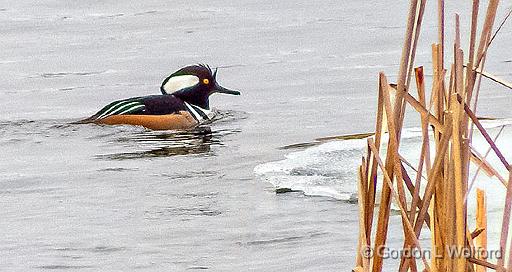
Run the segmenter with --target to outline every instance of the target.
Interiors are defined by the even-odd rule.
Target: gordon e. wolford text
[[[482,248],[473,248],[452,246],[448,246],[444,248],[438,248],[434,251],[430,249],[407,248],[396,249],[392,249],[385,246],[381,246],[374,251],[374,249],[369,247],[363,249],[362,254],[365,257],[370,258],[377,255],[385,259],[411,258],[418,259],[424,258],[428,259],[437,258],[464,258],[493,259],[500,259],[502,256],[502,251],[498,249],[494,250],[489,250]]]

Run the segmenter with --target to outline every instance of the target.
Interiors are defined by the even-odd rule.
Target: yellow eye
[[[204,80],[203,78],[203,82],[205,85],[209,84],[209,80],[205,78]]]

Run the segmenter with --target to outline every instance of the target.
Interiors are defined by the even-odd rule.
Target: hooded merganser
[[[192,65],[183,68],[173,73],[164,80],[160,88],[162,95],[153,95],[141,97],[135,97],[112,102],[90,117],[78,123],[92,123],[112,125],[122,124],[137,125],[154,130],[188,129],[210,120],[214,114],[210,111],[209,102],[209,96],[214,93],[222,93],[236,95],[240,95],[240,91],[229,90],[219,85],[216,80],[217,69],[213,72],[208,65]]]

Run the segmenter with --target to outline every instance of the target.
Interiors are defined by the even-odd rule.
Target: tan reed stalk
[[[430,201],[433,195],[434,185],[436,179],[441,172],[442,168],[442,156],[436,156],[433,166],[428,177],[428,181],[425,190],[422,207],[420,209],[414,225],[414,231],[417,238],[421,232],[421,228],[426,217]],[[448,116],[446,124],[447,124],[445,133],[442,134],[441,142],[435,154],[445,154],[448,147],[449,140],[451,136],[452,130],[451,124],[452,122],[451,118]]]
[[[476,230],[482,230],[475,239],[475,246],[478,254],[483,256],[477,256],[477,258],[486,261],[485,253],[487,248],[487,227],[486,206],[486,202],[485,193],[482,189],[477,189],[477,193],[476,197],[477,199],[476,222]],[[486,272],[486,267],[484,266],[477,266],[475,272]]]
[[[419,198],[419,192],[421,181],[423,167],[423,163],[426,158],[425,154],[428,147],[428,132],[426,132],[428,125],[428,116],[421,116],[422,124],[423,136],[427,135],[422,144],[422,148],[421,152],[419,165],[417,171],[416,178],[414,186],[414,190],[410,193],[413,197],[410,208],[409,215],[409,221],[414,223],[417,205],[420,209],[423,204]],[[415,75],[417,87],[419,93],[419,97],[421,106],[425,107],[424,84],[423,68],[421,67],[415,69]],[[401,271],[405,270],[406,265],[404,263],[406,259],[402,258],[400,268],[401,266]],[[433,224],[428,220],[426,218],[427,225],[431,226]],[[414,263],[411,266],[412,271],[417,267]],[[408,262],[414,262],[414,259],[411,258]],[[404,248],[411,245],[404,244]],[[406,171],[402,172],[407,175]],[[406,159],[401,159],[404,161]]]
[[[478,175],[480,170],[483,169],[486,174],[490,177],[496,176],[505,186],[506,182],[499,174],[486,160],[488,154],[493,150],[489,147],[485,154],[482,157],[470,144],[471,160],[478,166],[466,192],[465,198],[465,202],[467,202],[467,198],[468,194],[471,190]],[[498,132],[492,141],[496,142],[503,131],[505,127],[503,124]]]
[[[418,240],[414,234],[414,231],[411,222],[408,221],[407,214],[404,208],[401,204],[393,187],[392,182],[388,174],[382,161],[379,156],[379,154],[372,139],[369,137],[368,142],[373,152],[373,156],[377,158],[378,165],[383,173],[384,179],[391,191],[391,195],[395,200],[398,204],[401,214],[402,218],[405,223],[408,236],[416,247],[421,250],[421,247]],[[424,264],[427,271],[430,271],[430,268],[424,256],[422,256],[422,260]]]
[[[452,101],[452,113],[454,117],[452,139],[452,154],[454,181],[454,203],[455,213],[454,222],[455,230],[454,228],[455,239],[452,245],[457,250],[461,250],[465,248],[466,234],[465,206],[463,202],[465,185],[464,173],[465,165],[463,165],[463,154],[465,153],[462,140],[465,135],[466,128],[461,126],[463,123],[463,109],[457,100],[457,94],[465,98],[463,63],[463,53],[460,47],[460,19],[458,14],[456,14],[456,24],[454,48],[455,56],[454,64],[456,69],[455,76],[455,94],[451,97]],[[464,271],[466,264],[466,259],[461,255],[455,258],[454,263],[454,271]]]
[[[499,0],[490,0],[487,10],[486,16],[482,30],[480,38],[481,38],[479,43],[477,56],[476,67],[484,68],[480,64],[488,49],[489,43],[491,36],[492,29],[495,19],[497,9],[499,4]]]
[[[411,204],[409,219],[413,223],[415,218],[416,212],[416,207],[419,197],[419,193],[421,184],[421,180],[423,169],[423,164],[427,158],[426,154],[429,147],[428,136],[428,116],[426,118],[421,116],[423,142],[422,144],[416,178],[415,182],[415,186],[412,199]],[[426,108],[425,101],[425,96],[424,91],[425,87],[424,82],[423,67],[417,67],[415,71],[416,84],[418,92],[419,101],[422,106]]]
[[[377,171],[377,163],[374,157],[371,164],[371,173],[368,180],[367,214],[366,223],[366,228],[367,244],[371,246],[371,233],[373,222],[373,218],[375,202],[376,191]],[[385,120],[383,120],[384,111],[383,106],[384,108],[383,96],[382,92],[386,90],[381,89],[380,78],[379,76],[379,85],[378,106],[377,111],[375,137],[374,135],[376,145],[379,150],[381,145],[381,138],[383,131],[383,122],[388,122]]]
[[[476,164],[483,167],[481,168],[484,169],[488,175],[492,177],[493,176],[497,178],[505,187],[506,189],[507,184],[507,180],[486,160],[486,156],[482,156],[476,149],[471,146],[470,145],[472,156],[477,161]]]
[[[453,226],[455,227],[453,231],[455,238],[452,245],[456,250],[462,250],[465,246],[465,232],[466,234],[465,226],[466,224],[464,216],[464,203],[463,198],[464,194],[463,189],[462,157],[461,142],[462,137],[460,125],[461,125],[459,105],[454,94],[453,99],[453,115],[454,117],[452,139],[452,160],[453,164],[452,172],[454,176],[453,183],[454,181],[454,198],[452,198],[455,218],[454,216]],[[454,269],[453,271],[463,271],[465,266],[465,260],[462,255],[455,258]]]
[[[486,261],[480,260],[473,257],[471,257],[467,260],[470,262],[477,265],[485,267],[490,269],[497,270],[497,265],[490,263]]]
[[[464,109],[471,119],[473,123],[477,128],[488,143],[507,170],[511,169],[509,164],[502,153],[501,152],[497,147],[493,140],[490,137],[479,121],[475,114],[471,111],[467,105],[464,105]],[[457,97],[458,100],[461,101],[461,97]]]
[[[393,109],[393,115],[386,114],[391,122],[388,121],[388,126],[391,123],[398,126],[396,130],[393,130],[396,136],[400,136],[401,126],[398,122],[400,119],[403,100],[403,95],[401,94],[406,92],[405,84],[407,79],[407,68],[411,59],[411,42],[418,6],[421,2],[412,0],[410,5],[408,19],[407,27],[399,72],[397,92]],[[383,186],[379,211],[377,230],[378,234],[375,239],[375,249],[380,249],[385,243],[388,229],[390,206],[390,197],[391,189],[386,186]],[[390,140],[388,145],[388,149],[386,157],[386,168],[390,175],[391,181],[393,181],[395,168],[394,163],[399,159],[393,157],[398,151],[399,140],[395,142]],[[382,271],[382,258],[381,254],[375,254],[373,261],[373,271]],[[383,90],[387,91],[388,84],[385,84]]]
[[[507,187],[505,206],[503,214],[502,227],[500,239],[501,258],[498,259],[497,266],[496,270],[500,272],[505,270],[504,264],[506,253],[506,246],[509,232],[510,216],[512,205],[512,170],[509,170],[509,175]],[[510,268],[512,264],[509,256],[508,268]],[[512,249],[509,249],[509,253],[512,253]]]
[[[363,201],[358,201],[360,214],[359,223],[360,234],[359,237],[358,252],[357,254],[356,265],[363,268],[363,271],[368,271],[368,260],[367,256],[363,255],[363,250],[367,247],[366,226],[366,210],[365,212],[366,207],[366,203]],[[366,179],[363,174],[366,170],[364,169],[367,167],[364,157],[363,162],[359,169],[358,195],[359,199],[362,200],[366,199],[367,190],[366,185]]]
[[[498,77],[486,72],[482,71],[479,69],[480,70],[476,70],[475,72],[482,76],[495,82],[501,85],[510,89],[512,89],[512,83]]]
[[[411,179],[407,173],[404,166],[403,165],[401,166],[403,175],[404,181],[407,187],[409,192],[412,195],[414,193],[415,189],[415,187]],[[419,196],[417,201],[416,208],[416,209],[420,209],[423,204],[423,202],[421,198]],[[425,223],[430,229],[430,217],[428,213],[427,214],[425,217]]]
[[[445,19],[444,8],[444,0],[438,0],[438,43],[440,47],[439,53],[439,57],[440,62],[438,66],[444,69],[444,29],[445,31],[444,24]]]

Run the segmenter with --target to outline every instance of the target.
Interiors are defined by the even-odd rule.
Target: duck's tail
[[[85,119],[73,122],[70,124],[85,124],[94,123],[100,119],[101,119],[103,113],[104,113],[111,109],[112,106],[118,104],[119,101],[115,101],[111,103],[104,107],[99,111],[93,115]]]
[[[89,117],[85,119],[80,120],[69,123],[71,124],[86,124],[95,123],[97,120],[98,115],[96,114],[94,115]]]

